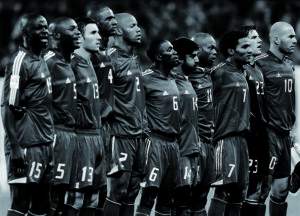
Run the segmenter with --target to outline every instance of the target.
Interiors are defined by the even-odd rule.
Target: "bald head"
[[[270,34],[269,32],[270,40],[271,40],[275,37],[280,37],[287,32],[291,32],[290,31],[294,32],[294,30],[292,26],[288,23],[287,22],[283,22],[279,21],[281,22],[277,22],[272,25],[270,29]]]
[[[280,21],[273,24],[271,27],[269,35],[270,37],[270,50],[276,52],[276,50],[283,54],[283,55],[287,55],[293,53],[297,42],[295,32],[293,28],[289,23]]]
[[[141,39],[142,35],[141,34],[141,30],[139,26],[138,25],[136,18],[132,15],[128,13],[119,13],[115,15],[116,17],[116,18],[120,32],[125,41],[129,42],[130,43],[137,44],[141,43]]]
[[[215,41],[213,37],[210,34],[201,32],[200,33],[196,33],[191,39],[193,41],[198,44],[199,47],[203,47],[206,43],[207,44],[208,41]]]
[[[216,59],[217,51],[216,42],[214,38],[209,34],[208,33],[198,32],[200,33],[196,33],[191,39],[193,41],[199,46],[198,59],[199,57],[199,63],[201,67],[211,67]]]

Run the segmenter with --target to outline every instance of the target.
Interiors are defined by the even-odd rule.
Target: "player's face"
[[[194,68],[199,62],[198,55],[198,51],[195,51],[191,54],[187,54],[185,57],[185,65],[191,68]]]
[[[64,47],[67,47],[71,49],[72,50],[74,50],[80,47],[81,43],[81,36],[80,32],[76,23],[73,19],[69,19],[65,21],[61,26],[60,34],[61,34],[60,40]]]
[[[124,25],[122,29],[123,33],[123,37],[128,41],[131,43],[136,44],[140,44],[141,42],[142,36],[140,27],[139,27],[136,18],[132,16],[128,16],[126,19],[126,22],[124,22]]]
[[[262,45],[262,41],[260,37],[259,36],[258,32],[255,30],[250,30],[248,34],[248,38],[252,41],[251,46],[253,51],[253,55],[255,55],[256,56],[261,54],[263,52],[261,51]]]
[[[284,30],[280,36],[279,50],[283,53],[288,55],[293,53],[295,50],[297,41],[295,33],[293,28],[291,27],[289,27]]]
[[[217,51],[216,42],[213,37],[207,37],[201,44],[200,52],[198,54],[199,60],[201,60],[208,63],[210,65],[212,65],[216,59],[217,55]]]
[[[104,10],[99,13],[99,18],[98,20],[99,26],[101,30],[102,31],[109,35],[115,35],[117,31],[117,21],[113,12],[110,8],[105,8]]]
[[[39,16],[31,23],[30,28],[28,32],[28,38],[32,46],[38,47],[38,48],[42,49],[47,48],[48,44],[48,33],[49,35],[48,29],[48,25],[46,20],[43,16]]]
[[[98,28],[96,24],[92,23],[91,24],[87,24],[85,27],[85,29],[83,37],[83,43],[82,45],[84,49],[90,52],[98,52],[100,47],[100,43],[101,37],[100,37]]]
[[[161,56],[161,60],[163,64],[173,67],[173,66],[177,66],[179,63],[179,59],[177,53],[174,49],[172,44],[168,41],[165,41],[160,45],[159,54]]]
[[[253,58],[253,53],[251,45],[252,41],[247,37],[243,38],[240,38],[236,47],[234,56],[237,61],[244,63],[250,63]]]

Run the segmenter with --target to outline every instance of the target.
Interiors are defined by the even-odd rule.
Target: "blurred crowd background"
[[[92,0],[0,0],[0,62],[3,66],[7,60],[7,54],[15,50],[14,38],[16,37],[15,23],[22,14],[28,12],[37,12],[42,14],[50,21],[54,18],[60,16],[69,16],[74,18],[85,15],[85,8],[89,5],[98,3],[110,6],[115,13],[127,11],[135,15],[144,33],[144,42],[143,49],[153,37],[160,37],[172,40],[179,36],[190,36],[197,32],[201,31],[211,33],[217,40],[227,31],[237,26],[244,24],[255,24],[267,47],[268,39],[268,31],[271,24],[279,20],[287,21],[293,25],[299,38],[300,38],[300,17],[298,16],[300,9],[300,1],[286,0],[278,0],[274,1],[268,0],[260,0],[256,1],[248,0],[241,1],[235,0],[165,0],[161,1],[157,0],[100,0],[96,1]],[[3,75],[3,71],[0,71],[0,75]]]

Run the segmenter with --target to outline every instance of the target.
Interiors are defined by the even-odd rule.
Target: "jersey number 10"
[[[284,82],[284,88],[285,92],[291,93],[293,88],[293,79],[285,79]]]

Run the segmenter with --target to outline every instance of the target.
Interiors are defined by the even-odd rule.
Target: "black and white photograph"
[[[244,0],[71,0],[0,0],[0,86],[1,104],[0,127],[0,216],[300,216],[300,1],[285,0]]]

